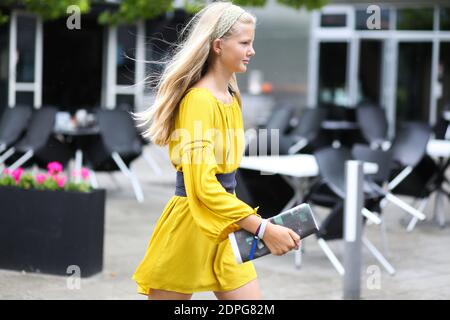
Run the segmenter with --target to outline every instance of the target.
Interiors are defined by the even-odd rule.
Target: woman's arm
[[[240,227],[253,234],[255,234],[257,229],[260,224],[262,220],[262,218],[261,218],[256,215],[250,215],[236,222]]]

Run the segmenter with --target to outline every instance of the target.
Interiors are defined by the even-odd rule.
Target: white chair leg
[[[445,207],[445,202],[444,204],[445,199],[444,194],[443,194],[439,191],[437,191],[435,208],[435,212],[436,218],[438,223],[441,228],[445,227],[446,222],[445,220],[445,216],[443,208]]]
[[[288,149],[288,154],[294,154],[296,153],[305,147],[308,143],[307,139],[301,139],[293,145]]]
[[[388,183],[388,190],[392,190],[393,189],[399,184],[412,172],[413,168],[411,166],[407,166],[409,167],[404,168],[392,181]]]
[[[75,181],[76,183],[80,183],[81,179],[81,170],[83,158],[83,154],[81,149],[77,149],[75,153],[75,170],[76,174]]]
[[[144,197],[142,189],[138,180],[136,176],[132,171],[130,176],[137,200],[141,203],[144,201]]]
[[[327,257],[330,261],[339,274],[339,275],[343,276],[345,273],[344,267],[343,266],[332,251],[324,239],[318,238],[318,243],[322,250],[323,250]]]
[[[413,217],[410,221],[407,227],[407,232],[412,232],[415,227],[418,221],[418,219],[417,217]],[[423,199],[419,207],[419,211],[423,212],[428,202],[429,198],[425,198],[427,199]]]
[[[383,247],[383,249],[385,253],[388,257],[392,257],[391,256],[388,243],[387,234],[387,227],[385,219],[382,216],[381,219],[381,223],[380,227],[381,239]]]
[[[394,268],[381,253],[367,238],[363,237],[362,236],[362,241],[363,243],[374,257],[378,260],[390,275],[394,275],[396,271]]]
[[[90,169],[89,172],[89,179],[92,187],[96,189],[100,188],[99,187],[97,178],[94,170]]]
[[[425,220],[426,216],[423,213],[416,209],[411,206],[392,194],[391,193],[387,193],[385,197],[385,199],[392,203],[396,205],[410,214],[414,216],[420,220]]]
[[[162,176],[162,170],[155,160],[149,155],[143,152],[142,155],[144,159],[149,165],[156,174],[160,176],[161,174]]]
[[[10,157],[15,153],[15,149],[16,148],[12,147],[10,148],[4,153],[0,156],[0,164],[3,164],[5,160],[6,160]]]
[[[27,161],[31,158],[32,158],[34,153],[33,150],[29,150],[21,157],[9,167],[10,170],[14,170],[18,168]]]
[[[369,210],[367,208],[363,208],[361,212],[367,219],[373,223],[378,225],[381,224],[381,220],[379,216],[373,213]]]
[[[302,253],[304,244],[304,240],[302,240],[300,245],[299,249],[295,250],[294,261],[295,267],[298,269],[300,269],[302,262]]]
[[[413,217],[408,224],[407,229],[406,227],[407,232],[412,232],[415,227],[418,221],[419,220],[415,217]]]
[[[122,172],[131,180],[134,191],[137,201],[141,203],[144,201],[144,197],[142,189],[137,178],[133,172],[129,169],[123,161],[120,156],[117,152],[113,152],[111,155],[114,160]]]

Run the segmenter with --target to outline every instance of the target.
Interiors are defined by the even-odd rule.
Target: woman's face
[[[221,39],[221,49],[219,57],[218,57],[222,64],[231,72],[242,73],[247,71],[247,65],[251,59],[255,54],[253,47],[255,32],[255,25],[251,23],[245,23],[237,22],[234,27],[236,31],[234,32],[232,36],[226,39]]]

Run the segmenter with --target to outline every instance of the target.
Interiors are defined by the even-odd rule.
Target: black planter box
[[[63,275],[73,274],[66,269],[72,265],[79,266],[81,273],[81,277],[86,277],[102,271],[103,265],[103,249],[104,227],[105,189],[101,189],[86,193],[76,192],[37,190],[28,190],[12,187],[0,187],[0,268]]]

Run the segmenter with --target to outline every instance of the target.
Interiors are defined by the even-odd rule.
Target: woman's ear
[[[221,55],[222,49],[222,44],[221,39],[215,39],[212,44],[212,47],[215,54],[220,55]]]

